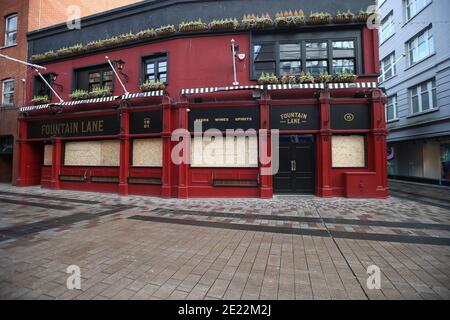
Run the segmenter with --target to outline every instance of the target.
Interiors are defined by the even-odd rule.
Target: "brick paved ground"
[[[294,299],[450,299],[450,202],[446,188],[411,196],[419,187],[410,187],[397,184],[391,198],[384,200],[323,199],[312,197],[279,197],[271,200],[239,199],[180,200],[67,191],[56,191],[37,188],[17,188],[0,184],[0,299]],[[74,264],[81,268],[81,290],[67,290],[66,285],[66,267]],[[375,263],[382,271],[381,290],[368,290],[366,268]]]

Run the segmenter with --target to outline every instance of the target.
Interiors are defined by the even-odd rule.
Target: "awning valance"
[[[136,93],[128,93],[124,95],[118,96],[113,96],[98,98],[89,99],[73,101],[66,101],[59,103],[53,103],[38,105],[20,107],[20,111],[22,112],[35,110],[39,110],[48,108],[52,106],[72,106],[86,104],[92,104],[108,102],[125,99],[132,99],[150,97],[163,96],[165,91],[159,90],[160,91],[155,91]]]

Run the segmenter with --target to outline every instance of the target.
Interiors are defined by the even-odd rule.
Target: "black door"
[[[273,187],[275,193],[287,193],[310,194],[314,194],[315,182],[315,168],[314,135],[280,135],[279,150],[279,168],[278,172],[273,179]]]

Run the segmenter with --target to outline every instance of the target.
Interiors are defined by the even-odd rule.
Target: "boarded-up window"
[[[49,144],[48,145],[44,145],[44,166],[51,166],[52,164],[52,155],[53,145]]]
[[[192,139],[191,150],[191,167],[258,167],[258,144],[257,137],[252,135],[253,136],[244,136],[212,137],[204,136],[203,141],[199,139]]]
[[[120,144],[118,140],[105,140],[101,141],[85,141],[69,142],[65,143],[64,161],[64,165],[69,166],[120,166]]]
[[[132,165],[139,167],[162,167],[162,138],[152,138],[150,139],[137,139],[133,140]]]
[[[332,138],[332,168],[362,168],[366,166],[365,145],[365,137],[361,135],[333,135]]]

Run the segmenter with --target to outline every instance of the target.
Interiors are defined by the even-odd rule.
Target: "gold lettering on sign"
[[[280,123],[287,124],[300,124],[306,122],[307,122],[308,116],[308,114],[303,112],[288,112],[280,115]]]
[[[209,122],[209,119],[205,118],[197,118],[199,119],[195,119],[194,122]]]
[[[96,133],[103,132],[104,128],[104,120],[97,120],[95,121],[82,121],[81,124],[81,132],[84,133]]]
[[[229,120],[229,118],[215,118],[215,121],[218,122],[228,122]]]
[[[238,117],[234,119],[236,120],[234,121],[239,122],[248,121],[252,121],[252,117]]]

